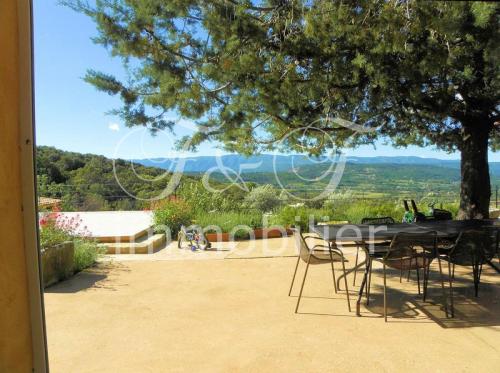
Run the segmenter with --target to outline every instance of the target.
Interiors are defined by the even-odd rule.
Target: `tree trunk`
[[[457,219],[461,220],[476,219],[483,219],[489,217],[489,207],[491,191],[488,158],[488,141],[489,135],[488,131],[478,126],[464,126],[464,135],[461,147],[461,181],[460,206]]]

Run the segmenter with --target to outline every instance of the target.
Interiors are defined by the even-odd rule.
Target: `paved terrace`
[[[455,319],[446,319],[441,308],[441,292],[437,280],[437,265],[433,264],[429,289],[429,302],[424,303],[416,295],[416,281],[399,283],[398,273],[394,272],[389,282],[389,322],[384,324],[381,269],[377,267],[373,274],[370,306],[362,305],[362,318],[348,312],[344,292],[334,293],[328,265],[311,266],[299,314],[294,314],[298,285],[290,298],[287,294],[295,261],[285,253],[263,257],[262,253],[285,246],[289,251],[292,244],[290,238],[268,240],[269,247],[263,248],[265,241],[256,241],[253,254],[248,249],[248,242],[219,245],[213,252],[193,253],[170,246],[154,255],[113,256],[95,268],[81,273],[69,280],[46,289],[45,300],[51,372],[189,372],[206,371],[210,372],[241,371],[247,372],[388,371],[494,372],[500,365],[500,289],[498,276],[486,269],[483,274],[479,298],[474,298],[472,280],[468,271],[457,267]],[[353,312],[355,297],[356,287],[351,289]],[[355,258],[350,254],[348,266],[352,266]]]

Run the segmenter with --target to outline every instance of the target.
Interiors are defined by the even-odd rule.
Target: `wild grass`
[[[262,227],[262,212],[254,210],[250,210],[245,212],[225,212],[201,213],[196,216],[195,223],[203,227],[210,225],[215,225],[220,227],[223,232],[228,232],[236,226],[239,225],[247,225],[253,228],[257,228]]]
[[[97,242],[92,240],[84,239],[74,239],[74,269],[75,273],[81,271],[86,268],[93,266],[97,261],[99,257],[103,255],[105,250],[98,246]]]
[[[235,231],[235,227],[244,226],[254,229],[262,227],[262,212],[254,210],[249,210],[244,212],[215,212],[199,213],[195,218],[194,223],[204,228],[211,226],[214,226],[220,228],[222,233],[235,233],[235,238],[246,238],[248,235],[248,230],[242,229]],[[206,233],[217,232],[217,229],[209,229]]]
[[[304,231],[308,231],[309,226],[322,221],[326,222],[333,221],[346,221],[353,224],[359,224],[364,217],[392,217],[397,222],[401,222],[404,214],[404,208],[402,202],[378,202],[371,200],[340,200],[329,204],[325,207],[316,209],[303,206],[296,207],[286,206],[281,209],[270,218],[271,223],[285,226],[289,226],[293,225],[298,226]],[[447,210],[455,217],[458,210],[458,202],[443,204],[442,208]],[[427,215],[429,214],[429,207],[422,203],[419,206],[421,212]],[[436,208],[441,208],[439,204]]]

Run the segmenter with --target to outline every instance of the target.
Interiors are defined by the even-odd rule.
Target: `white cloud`
[[[120,128],[119,124],[112,122],[108,124],[108,128],[112,131],[118,132],[120,129]]]

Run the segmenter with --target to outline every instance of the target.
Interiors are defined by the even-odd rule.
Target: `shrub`
[[[164,231],[165,227],[169,227],[172,237],[176,237],[182,225],[190,225],[192,218],[192,209],[185,201],[178,199],[173,199],[171,200],[164,200],[156,204],[155,204],[153,213],[154,223],[156,227],[155,229],[159,231]]]
[[[206,188],[202,183],[188,182],[181,185],[176,194],[179,196],[190,205],[194,213],[199,213],[211,211],[231,211],[238,210],[242,205],[245,192],[236,186],[232,186],[228,187],[227,184],[221,184],[215,183],[215,185],[210,184],[214,191],[208,190]]]
[[[444,203],[442,206],[442,208],[451,212],[453,217],[453,219],[455,219],[459,209],[459,202],[452,202],[448,203]],[[435,208],[441,208],[441,205],[436,204]]]
[[[74,271],[77,272],[81,271],[86,268],[93,266],[97,262],[98,258],[104,254],[105,249],[101,248],[94,240],[84,239],[79,238],[74,241]]]
[[[60,215],[59,212],[51,212],[53,213],[44,214],[39,221],[40,231],[40,244],[42,248],[45,248],[57,245],[67,241],[73,241],[75,237],[83,237],[91,235],[86,226],[82,227],[81,224],[81,219],[77,217],[68,218]]]
[[[404,213],[403,207],[398,203],[375,203],[368,201],[359,201],[356,203],[352,204],[346,208],[345,213],[345,219],[354,224],[359,224],[364,217],[382,217],[389,216],[393,218],[396,222],[400,222]]]
[[[253,210],[255,211],[248,211],[244,213],[237,212],[215,213],[206,213],[197,215],[195,223],[203,228],[210,226],[215,226],[220,228],[222,233],[228,233],[232,232],[233,228],[239,225],[247,226],[252,229],[261,228],[262,226],[262,212]],[[242,230],[235,232],[235,238],[248,238],[249,234],[247,230],[240,229]],[[216,229],[210,229],[205,232],[208,233],[217,233]]]
[[[46,224],[45,226],[41,227],[40,232],[40,245],[43,249],[57,245],[67,241],[72,241],[73,237],[69,233],[58,227],[54,224]]]
[[[281,204],[281,200],[277,190],[273,186],[269,185],[262,185],[264,186],[259,186],[251,190],[244,200],[244,204],[246,207],[264,212],[268,212],[273,210]]]
[[[304,206],[285,206],[276,214],[271,216],[270,221],[272,225],[278,225],[286,227],[294,226],[299,227],[304,232],[309,232],[309,226],[316,224],[321,221],[327,221],[331,220],[332,216],[328,214],[328,211],[323,209],[315,209]]]

